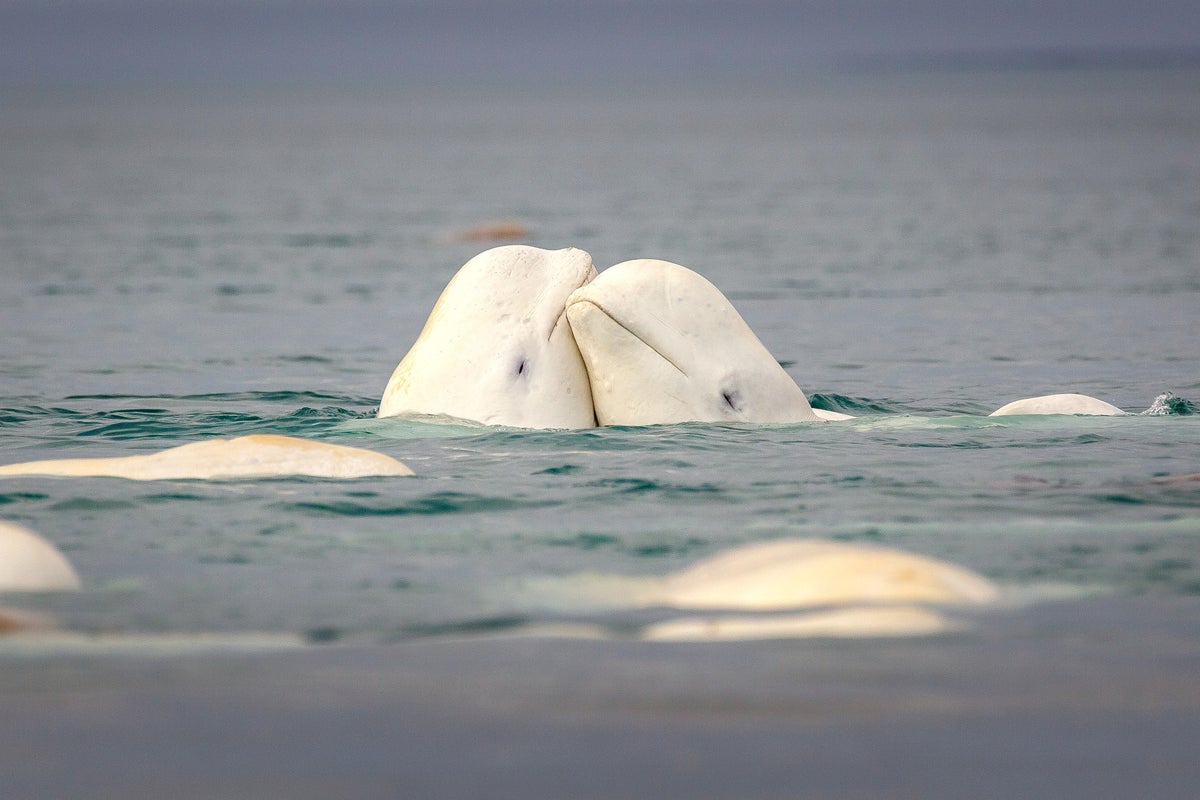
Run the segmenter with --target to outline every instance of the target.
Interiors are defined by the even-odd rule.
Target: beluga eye
[[[736,413],[741,411],[741,400],[740,393],[732,389],[728,389],[722,391],[722,396],[725,406]]]
[[[521,358],[517,364],[516,373],[517,375],[521,375],[525,374],[527,366],[527,358]]]

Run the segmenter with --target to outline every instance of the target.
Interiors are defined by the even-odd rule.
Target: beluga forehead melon
[[[508,245],[487,250],[468,261],[445,287],[416,342],[396,367],[382,395],[378,416],[438,415],[487,424],[526,428],[584,429],[596,425],[586,370],[564,313],[566,297],[597,275],[589,254],[575,247],[552,251],[524,245]]]
[[[684,266],[660,260],[638,259],[615,265],[572,294],[567,301],[567,316],[587,369],[599,425],[639,425],[699,422],[787,423],[823,419],[811,407],[805,395],[739,315],[727,298],[711,282]]]

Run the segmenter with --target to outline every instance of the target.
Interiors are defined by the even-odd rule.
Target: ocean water
[[[479,638],[530,624],[588,621],[622,632],[654,613],[568,603],[530,587],[579,574],[662,575],[734,545],[783,537],[829,537],[898,547],[971,567],[1023,599],[1024,628],[999,612],[972,619],[977,633],[998,653],[1068,637],[1091,607],[1110,610],[1090,635],[1105,643],[1092,667],[1129,662],[1144,622],[1190,632],[1200,593],[1200,481],[1163,481],[1200,470],[1200,84],[1194,71],[817,75],[794,85],[630,87],[582,92],[466,90],[8,93],[0,110],[0,461],[141,454],[208,437],[275,432],[376,449],[412,466],[416,479],[131,482],[115,479],[12,478],[0,481],[0,517],[36,529],[70,557],[85,584],[79,594],[4,599],[51,615],[68,631],[111,634],[290,633],[322,647],[380,647],[402,659],[412,643]],[[698,424],[575,431],[525,431],[373,418],[384,384],[456,268],[491,243],[456,241],[455,232],[502,218],[521,221],[535,246],[585,248],[600,268],[634,257],[659,257],[689,266],[717,284],[816,405],[857,415],[850,423],[752,426]],[[1056,392],[1085,392],[1137,413],[1172,392],[1165,415],[988,419],[983,415],[1014,399]],[[743,644],[712,657],[710,683],[748,663],[801,651],[839,673],[872,651],[819,643]],[[543,673],[548,682],[629,667],[627,640]],[[911,670],[945,670],[962,637],[906,650]],[[140,681],[137,655],[88,667],[89,681]],[[424,667],[489,683],[486,646],[465,661]],[[58,680],[29,667],[24,686],[50,693]],[[1181,632],[1169,652],[1196,654]],[[782,670],[760,692],[791,686]],[[42,663],[22,649],[7,664]],[[1181,655],[1174,678],[1193,674]]]

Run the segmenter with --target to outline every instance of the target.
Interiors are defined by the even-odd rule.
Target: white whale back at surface
[[[640,638],[655,641],[721,641],[821,637],[856,638],[934,635],[959,629],[960,624],[928,605],[977,605],[990,603],[999,597],[996,588],[980,575],[959,566],[899,550],[824,540],[783,540],[743,546],[715,556],[668,577],[642,601],[684,609],[709,609],[705,613],[660,621],[644,627]],[[727,611],[757,612],[754,617]],[[782,614],[760,613],[790,610]]]
[[[566,297],[597,275],[589,254],[576,248],[550,251],[522,245],[495,247],[476,256],[466,263],[444,289],[415,344],[395,369],[382,396],[378,417],[406,414],[441,415],[488,424],[530,428],[593,428],[595,421],[587,375],[564,311]]]
[[[949,563],[894,549],[825,540],[802,539],[773,541],[744,546],[722,553],[666,578],[649,599],[659,604],[682,608],[705,608],[768,610],[840,604],[879,603],[986,603],[996,598],[996,590],[986,579],[964,568]]]
[[[108,458],[80,458],[29,462],[0,466],[0,476],[26,475],[116,477],[137,480],[228,479],[297,476],[336,478],[354,478],[374,476],[410,476],[413,471],[396,459],[370,450],[271,434],[258,434],[229,439],[217,439],[187,444],[151,454]]]
[[[71,591],[80,589],[80,581],[74,569],[64,556],[49,542],[24,527],[11,523],[0,521],[0,591],[6,592],[51,591]]]
[[[602,425],[647,425],[693,421],[783,423],[818,419],[804,394],[746,324],[724,295],[702,276],[680,265],[649,258],[615,264],[568,298],[566,313],[587,369],[597,421]]]
[[[1096,415],[1109,416],[1126,414],[1123,410],[1104,401],[1086,395],[1066,393],[1049,395],[1023,399],[1009,403],[993,412],[988,416],[1027,415]]]
[[[850,638],[934,635],[960,629],[964,624],[943,612],[952,607],[984,607],[1000,599],[999,589],[979,574],[951,563],[895,549],[820,539],[785,539],[738,546],[663,577],[590,574],[526,581],[525,588],[539,605],[559,610],[618,607],[676,609],[683,613],[642,626],[636,638],[657,641],[719,641],[776,638],[837,637]],[[612,636],[612,632],[596,627],[585,632],[593,636]]]

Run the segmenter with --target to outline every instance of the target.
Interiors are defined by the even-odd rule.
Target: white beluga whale
[[[115,477],[136,480],[235,479],[301,476],[343,479],[385,476],[412,476],[412,470],[395,458],[370,450],[271,434],[257,434],[228,439],[216,439],[192,443],[149,454],[106,458],[76,458],[27,462],[0,466],[0,477],[29,476]]]
[[[719,290],[703,277],[684,266],[653,259],[638,259],[611,266],[568,298],[566,313],[587,370],[597,422],[601,425],[644,425],[687,422],[719,422],[784,423],[846,417],[839,414],[823,415],[816,413],[801,390]]]
[[[584,575],[527,582],[526,586],[540,602],[569,608],[612,607],[676,609],[685,613],[641,627],[636,638],[660,641],[733,640],[775,638],[913,636],[937,634],[958,629],[963,625],[942,611],[955,607],[987,607],[1000,599],[999,589],[984,577],[964,567],[941,560],[891,548],[819,539],[785,539],[738,546],[663,577]],[[603,629],[589,632],[603,636]]]
[[[1011,402],[993,412],[988,416],[1031,415],[1086,415],[1107,416],[1124,415],[1125,411],[1104,401],[1083,394],[1063,393],[1027,398]]]
[[[588,428],[596,425],[587,373],[564,313],[566,297],[597,275],[588,252],[574,248],[551,251],[519,244],[489,249],[468,261],[445,287],[415,344],[395,369],[382,396],[378,416],[439,415],[486,424],[526,428]]]
[[[819,539],[786,539],[742,546],[709,558],[670,576],[643,597],[643,601],[680,608],[708,608],[766,610],[844,604],[914,602],[921,603],[978,604],[990,602],[998,597],[995,587],[982,576],[953,564],[896,549]]]
[[[39,535],[17,524],[0,521],[0,592],[67,591],[74,591],[80,589],[80,580],[73,567],[57,548]]]

